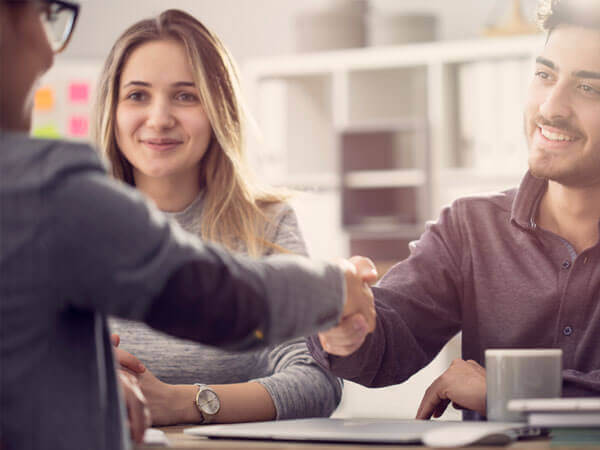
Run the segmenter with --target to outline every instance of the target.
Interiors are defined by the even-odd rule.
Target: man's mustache
[[[559,118],[551,120],[547,119],[540,115],[537,115],[534,119],[535,123],[539,125],[550,127],[563,131],[567,134],[578,136],[582,136],[583,134],[579,129],[570,123],[567,119],[563,119]]]

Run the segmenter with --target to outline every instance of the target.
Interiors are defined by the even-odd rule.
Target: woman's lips
[[[166,139],[149,139],[140,141],[147,147],[153,150],[160,151],[165,151],[170,150],[180,145],[183,141],[178,140]]]

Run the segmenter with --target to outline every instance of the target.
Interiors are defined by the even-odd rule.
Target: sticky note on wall
[[[48,111],[54,109],[55,99],[55,94],[53,89],[49,86],[45,86],[38,89],[35,94],[34,101],[34,111]]]
[[[69,101],[73,103],[88,103],[90,94],[90,87],[89,83],[85,82],[73,82],[69,84],[68,91]]]
[[[69,118],[68,125],[68,132],[70,136],[77,137],[87,137],[89,129],[89,120],[87,116],[78,115],[74,115]]]
[[[32,131],[32,135],[35,137],[45,139],[57,139],[61,137],[60,131],[56,125],[52,124],[46,124],[39,126],[35,127]]]

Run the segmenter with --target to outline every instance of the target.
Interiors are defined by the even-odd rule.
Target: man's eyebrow
[[[600,72],[597,72],[585,70],[573,71],[571,75],[577,78],[592,79],[600,79]],[[536,63],[544,65],[553,70],[558,70],[558,67],[551,61],[543,57],[536,57]]]
[[[572,75],[579,78],[590,79],[600,79],[600,73],[591,71],[582,70],[580,71],[576,71],[572,73]]]
[[[539,56],[536,59],[536,63],[544,65],[553,70],[557,70],[557,66],[551,61],[543,57]]]

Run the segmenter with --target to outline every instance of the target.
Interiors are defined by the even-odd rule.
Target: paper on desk
[[[170,443],[164,432],[161,430],[153,428],[149,428],[145,430],[144,438],[143,440],[144,444],[160,446],[165,446],[170,447]]]

